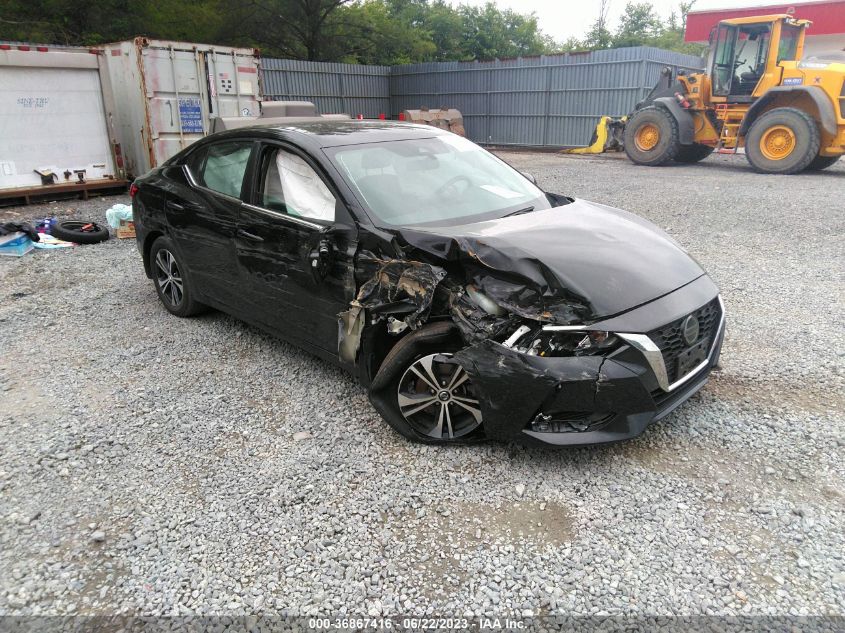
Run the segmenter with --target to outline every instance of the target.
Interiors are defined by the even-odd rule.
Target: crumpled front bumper
[[[468,372],[479,394],[486,435],[493,439],[534,444],[568,446],[598,444],[629,439],[641,434],[648,425],[667,415],[704,386],[713,367],[718,364],[724,333],[724,310],[706,360],[668,392],[659,380],[654,361],[633,345],[625,345],[606,356],[558,357],[542,357],[525,354],[488,340],[457,353],[454,358]],[[646,332],[696,309],[716,297],[716,288],[707,277],[676,295],[658,301],[659,305],[645,306],[613,321],[614,331],[633,331]],[[636,329],[625,328],[626,322]]]

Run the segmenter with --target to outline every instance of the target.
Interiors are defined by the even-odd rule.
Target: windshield
[[[469,222],[498,217],[529,208],[544,209],[551,206],[544,193],[521,174],[496,157],[464,138],[454,135],[347,146],[330,151],[330,155],[344,177],[377,218],[383,223],[395,225],[448,224]]]

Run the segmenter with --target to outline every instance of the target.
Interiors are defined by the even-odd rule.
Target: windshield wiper
[[[501,217],[509,217],[522,214],[528,213],[534,210],[535,206],[529,206],[524,208],[514,211],[503,216]]]

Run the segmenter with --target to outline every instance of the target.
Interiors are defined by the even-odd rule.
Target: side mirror
[[[315,282],[319,283],[323,281],[330,271],[333,259],[333,249],[332,244],[328,237],[322,236],[315,247],[309,252],[308,261]]]
[[[537,183],[536,179],[533,174],[521,172],[523,176],[533,184],[536,185]]]

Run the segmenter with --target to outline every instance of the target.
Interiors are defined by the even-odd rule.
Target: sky
[[[600,0],[492,0],[498,7],[511,9],[521,13],[535,12],[538,17],[541,30],[561,42],[571,37],[582,38],[598,16]],[[702,10],[741,7],[766,6],[779,3],[778,0],[697,0],[692,10]],[[628,0],[610,0],[610,8],[608,18],[610,30],[614,31],[621,15]],[[656,11],[664,20],[679,3],[678,0],[650,0]],[[450,0],[453,5],[463,4],[484,5],[488,0]],[[801,0],[794,0],[789,4],[803,4]]]

